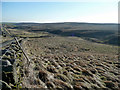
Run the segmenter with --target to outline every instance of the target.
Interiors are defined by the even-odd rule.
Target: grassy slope
[[[107,24],[102,23],[104,24],[96,23],[72,23],[69,22],[65,23],[40,23],[42,24],[38,23],[22,23],[14,24],[17,26],[15,27],[14,28],[27,30],[31,32],[37,32],[35,33],[43,32],[47,32],[58,35],[65,36],[75,36],[80,37],[93,42],[96,42],[108,44],[116,45],[118,44],[118,40],[117,40],[119,35],[118,34],[118,25],[116,24],[111,24],[107,23]]]
[[[65,36],[61,36],[57,35],[52,37],[34,38],[29,38],[24,44],[24,48],[32,62],[33,66],[30,66],[30,72],[28,68],[25,72],[26,77],[27,76],[29,83],[27,84],[26,80],[23,80],[22,85],[23,83],[23,86],[28,88],[30,86],[31,88],[36,87],[41,88],[39,87],[44,88],[46,87],[54,89],[55,88],[64,88],[69,89],[73,88],[76,90],[76,89],[97,88],[120,88],[119,71],[118,73],[119,65],[116,63],[120,63],[118,61],[118,47],[116,46],[102,44],[90,42],[90,41],[83,40],[82,38],[78,37],[72,37],[69,35]],[[38,26],[35,24],[37,26],[33,26],[32,32],[31,31],[27,33],[31,34],[37,28],[37,30],[43,30],[49,27],[49,31],[53,30],[57,30],[59,26],[59,28],[64,28],[61,30],[63,31],[68,30],[68,32],[73,29],[75,25],[68,27],[71,25],[65,26],[63,27],[63,23],[60,27],[60,24],[52,24],[53,26],[45,24],[43,28],[43,25]],[[23,31],[19,31],[15,30],[16,31],[12,33],[16,33],[21,32],[20,34],[24,33],[24,28]],[[41,31],[38,31],[37,34],[41,34]],[[24,24],[25,28],[29,26]],[[27,31],[32,30],[27,28]],[[89,31],[85,31],[86,34]],[[107,27],[109,26],[106,26],[107,30],[108,29]],[[95,28],[95,27],[92,27],[92,29]],[[79,26],[78,24],[78,28],[80,28]],[[97,27],[99,30],[100,28]],[[31,75],[31,77],[28,76]],[[30,79],[33,78],[35,79]]]
[[[72,51],[75,52],[74,49],[75,51],[75,47],[76,48],[76,52],[82,52],[82,48],[84,52],[85,50],[83,49],[89,49],[88,51],[86,50],[86,52],[91,53],[96,53],[111,54],[117,54],[118,50],[118,47],[116,46],[102,44],[94,43],[87,41],[77,37],[63,37],[57,36],[55,37],[45,38],[33,39],[33,41],[31,40],[29,41],[33,47],[35,46],[36,48],[40,48],[40,50],[45,49],[47,48],[45,47],[49,48],[49,47],[54,49],[55,48],[56,48],[60,51],[57,53],[64,52],[62,51],[67,52],[68,52],[68,53]],[[40,52],[43,52],[41,51],[37,50]]]
[[[118,47],[116,46],[107,45],[95,43],[90,42],[77,37],[65,37],[55,36],[55,37],[32,39],[27,40],[25,44],[25,49],[31,59],[34,63],[34,72],[35,76],[39,82],[38,84],[37,82],[37,86],[46,87],[43,85],[45,85],[49,88],[65,88],[69,89],[73,87],[75,90],[79,88],[85,89],[86,88],[119,88],[118,85],[120,81],[118,78],[119,78],[118,67],[116,63],[118,62]]]

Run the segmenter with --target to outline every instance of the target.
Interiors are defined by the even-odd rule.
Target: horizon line
[[[25,22],[27,21],[14,22],[8,22],[10,21],[6,22],[0,22],[1,23],[92,23],[105,24],[120,24],[118,21],[117,23],[111,22],[102,22],[104,23],[100,22],[36,22],[32,21],[34,22],[29,21]]]

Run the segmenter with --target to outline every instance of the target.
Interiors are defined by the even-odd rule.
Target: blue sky
[[[2,2],[2,21],[5,22],[38,22],[42,23],[59,22],[87,22],[104,23],[117,23],[118,21],[118,3],[108,2]]]

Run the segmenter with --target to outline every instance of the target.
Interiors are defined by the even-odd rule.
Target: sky
[[[116,2],[2,2],[2,22],[34,22],[43,23],[60,22],[81,22],[98,23],[118,23],[118,3]]]

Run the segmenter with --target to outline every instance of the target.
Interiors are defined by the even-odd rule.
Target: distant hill
[[[17,23],[14,25],[21,26],[41,26],[38,28],[42,29],[43,27],[47,28],[56,29],[56,28],[63,29],[73,29],[77,30],[75,29],[84,30],[117,30],[118,28],[118,24],[112,23],[84,23],[70,22],[65,22],[61,23]]]
[[[30,32],[36,32],[34,33],[42,32],[46,32],[57,35],[64,36],[71,36],[80,37],[87,40],[94,42],[101,43],[116,45],[118,45],[118,35],[119,37],[118,28],[118,24],[112,23],[89,23],[79,22],[81,23],[75,22],[62,22],[60,23],[12,23],[12,25],[9,23],[6,25],[10,28],[17,29],[26,30]]]

